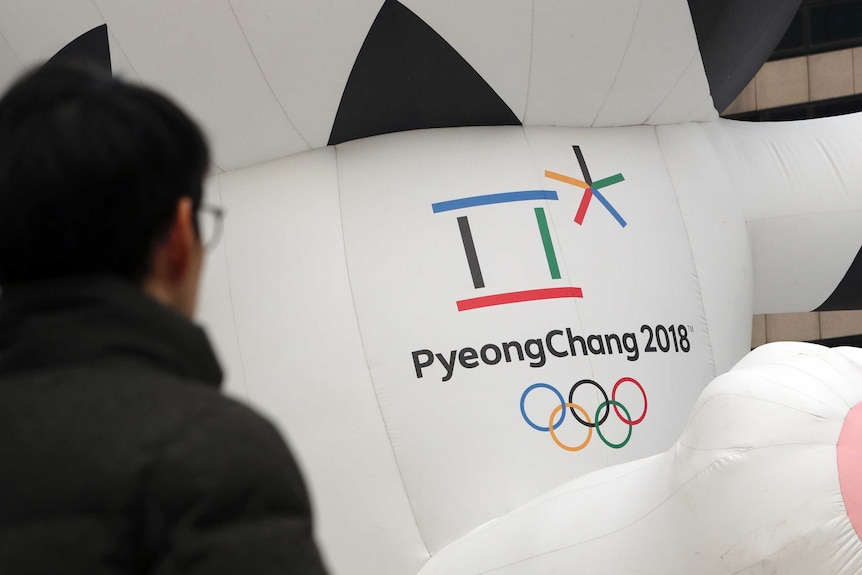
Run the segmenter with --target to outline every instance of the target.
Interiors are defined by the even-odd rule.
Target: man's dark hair
[[[179,198],[190,197],[197,211],[202,197],[202,183],[210,164],[207,144],[197,125],[171,101],[153,91],[117,80],[101,70],[50,63],[23,76],[0,101],[0,286],[29,281],[88,275],[116,275],[139,284],[148,272],[152,248],[170,227]]]

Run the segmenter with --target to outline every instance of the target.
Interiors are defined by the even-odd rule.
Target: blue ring
[[[549,432],[551,428],[539,426],[532,422],[528,417],[525,410],[525,401],[528,394],[533,390],[537,388],[545,388],[554,392],[560,401],[561,407],[562,405],[561,415],[558,422],[553,425],[553,429],[557,429],[564,422],[566,409],[565,401],[562,395],[557,389],[546,383],[535,383],[527,388],[523,393],[520,402],[520,409],[523,419],[534,429],[544,432]]]

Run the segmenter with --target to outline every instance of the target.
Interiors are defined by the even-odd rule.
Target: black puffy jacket
[[[124,574],[128,573],[189,574],[317,574],[325,572],[312,538],[310,506],[299,471],[276,429],[250,409],[219,394],[221,371],[203,331],[123,281],[102,278],[13,286],[0,294],[0,574]]]

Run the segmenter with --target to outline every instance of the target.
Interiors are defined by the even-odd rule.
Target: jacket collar
[[[80,278],[18,284],[6,287],[0,294],[0,376],[15,372],[56,368],[100,360],[122,359],[143,361],[177,376],[217,387],[221,384],[222,372],[206,334],[200,327],[150,297],[130,283],[111,277]]]

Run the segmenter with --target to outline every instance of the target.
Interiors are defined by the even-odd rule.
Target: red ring
[[[622,422],[629,425],[636,425],[642,422],[646,415],[648,406],[647,397],[644,389],[640,383],[633,378],[625,377],[617,381],[612,391],[612,400],[616,401],[616,393],[619,385],[625,382],[630,382],[635,384],[640,390],[643,396],[644,402],[644,409],[642,415],[637,420],[631,421],[623,417],[618,408],[615,404],[614,409],[617,415]]]

